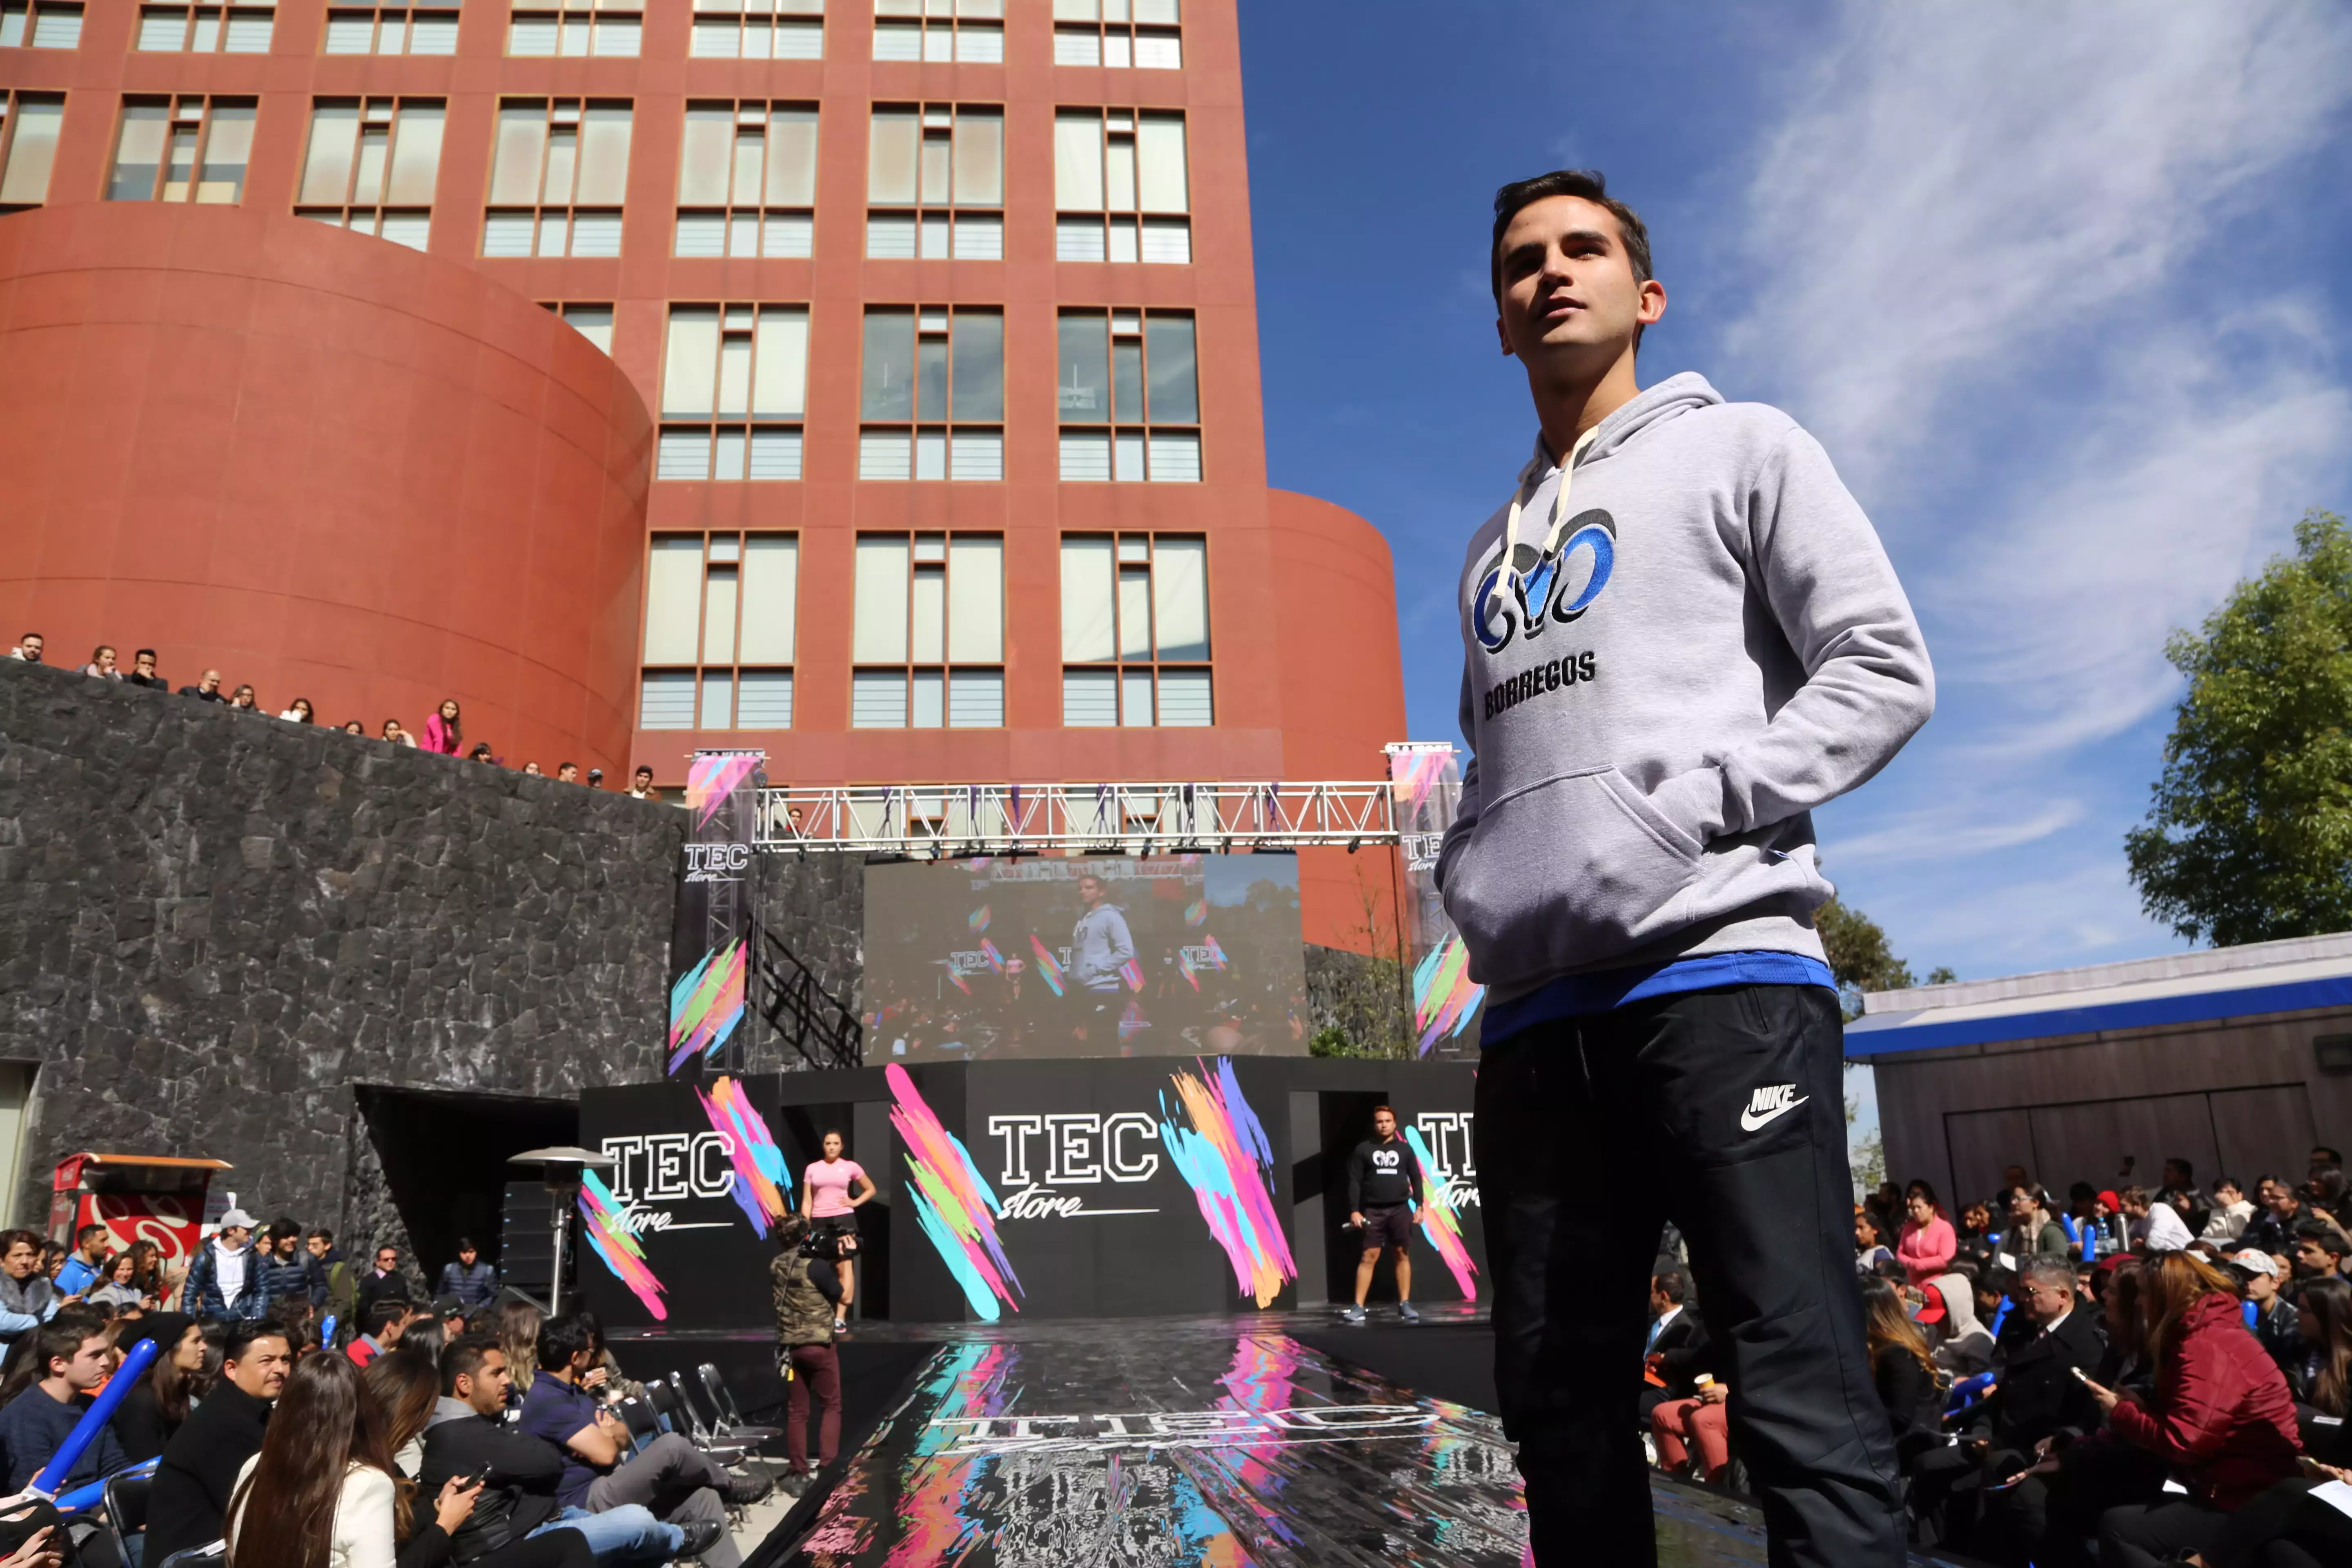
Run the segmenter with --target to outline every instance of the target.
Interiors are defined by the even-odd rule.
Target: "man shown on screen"
[[[1106,901],[1105,883],[1098,876],[1085,874],[1076,881],[1083,910],[1073,930],[1068,973],[1074,999],[1080,1005],[1076,1032],[1080,1038],[1088,1037],[1090,1026],[1098,1019],[1107,1023],[1116,1021],[1125,984],[1122,970],[1136,958],[1136,948],[1122,910]]]

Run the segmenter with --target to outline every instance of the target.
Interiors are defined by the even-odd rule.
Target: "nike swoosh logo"
[[[1739,1119],[1741,1129],[1748,1132],[1756,1131],[1781,1115],[1809,1102],[1809,1096],[1779,1106],[1759,1117],[1752,1110],[1743,1111]]]

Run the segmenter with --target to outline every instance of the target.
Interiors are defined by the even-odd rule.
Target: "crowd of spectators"
[[[2332,1501],[2352,1479],[2352,1193],[2337,1150],[2317,1147],[2302,1176],[2263,1174],[2251,1189],[2225,1174],[2200,1186],[2189,1160],[2167,1160],[2159,1186],[2073,1184],[2062,1202],[2013,1165],[1995,1197],[1948,1209],[1927,1182],[1883,1185],[1854,1210],[1855,1263],[1874,1382],[1899,1465],[1913,1540],[2011,1568],[2150,1568],[2179,1563],[2214,1568],[2300,1568],[2352,1563],[2352,1515]],[[1658,1467],[1703,1482],[1745,1485],[1732,1414],[1740,1395],[1708,1338],[1678,1239],[1670,1229],[1654,1272],[1641,1408]]]
[[[84,1515],[69,1516],[63,1542],[43,1538],[0,1560],[5,1568],[161,1568],[175,1553],[222,1547],[226,1568],[620,1568],[698,1558],[709,1568],[740,1568],[729,1513],[769,1495],[772,1479],[728,1468],[741,1454],[707,1451],[678,1431],[633,1438],[614,1407],[625,1394],[645,1393],[623,1378],[591,1314],[545,1318],[462,1237],[429,1299],[389,1245],[354,1267],[326,1231],[282,1219],[264,1228],[234,1206],[190,1260],[174,1266],[146,1242],[114,1250],[105,1226],[84,1226],[68,1249],[26,1231],[0,1232],[0,1462],[12,1497],[40,1474],[139,1342],[153,1340],[158,1353],[53,1493],[153,1461],[144,1531],[125,1564],[110,1532]]]
[[[421,738],[396,719],[384,719],[375,735],[383,742],[494,765],[505,765],[488,742],[477,740],[469,744],[464,733],[460,703],[446,698],[425,721]],[[82,669],[82,675],[165,691],[173,689],[160,672],[156,651],[146,647],[135,651],[131,671],[121,669],[115,647],[100,644]],[[266,714],[251,684],[240,684],[224,693],[224,678],[217,668],[206,668],[195,682],[178,688],[178,695],[199,701],[221,704],[233,710]],[[45,638],[37,632],[26,632],[8,657],[34,664],[45,663]],[[556,780],[604,789],[604,770],[591,767],[583,780],[577,763],[566,761],[557,764]],[[280,721],[307,725],[318,722],[313,704],[299,695],[277,716]],[[650,767],[638,766],[625,793],[634,798],[658,798]],[[353,717],[339,726],[347,734],[364,737],[369,733],[366,721]],[[531,776],[546,776],[537,761],[528,761],[520,770]]]

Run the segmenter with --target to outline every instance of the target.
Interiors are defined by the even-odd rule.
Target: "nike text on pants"
[[[1750,985],[1660,996],[1601,1015],[1539,1026],[1485,1049],[1476,1084],[1475,1160],[1495,1289],[1496,1377],[1506,1433],[1519,1447],[1536,1563],[1542,1568],[1650,1568],[1656,1561],[1652,1507],[1638,1431],[1646,1289],[1663,1223],[1671,1217],[1688,1242],[1699,1307],[1719,1358],[1713,1370],[1729,1387],[1730,1441],[1763,1504],[1773,1568],[1896,1568],[1906,1559],[1897,1465],[1869,1370],[1852,1253],[1852,1201],[1842,1094],[1842,1029],[1833,994],[1820,986]]]

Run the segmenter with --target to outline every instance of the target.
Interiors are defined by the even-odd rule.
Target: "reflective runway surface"
[[[1328,1313],[1239,1318],[1021,1323],[966,1328],[866,1326],[858,1334],[949,1340],[919,1376],[917,1388],[855,1455],[788,1561],[818,1568],[1072,1568],[1363,1564],[1363,1568],[1514,1568],[1526,1560],[1526,1521],[1511,1450],[1492,1415],[1411,1391],[1298,1342],[1285,1329],[1328,1328]],[[1663,1564],[1675,1568],[1763,1563],[1763,1529],[1751,1508],[1663,1480],[1654,1486]]]

